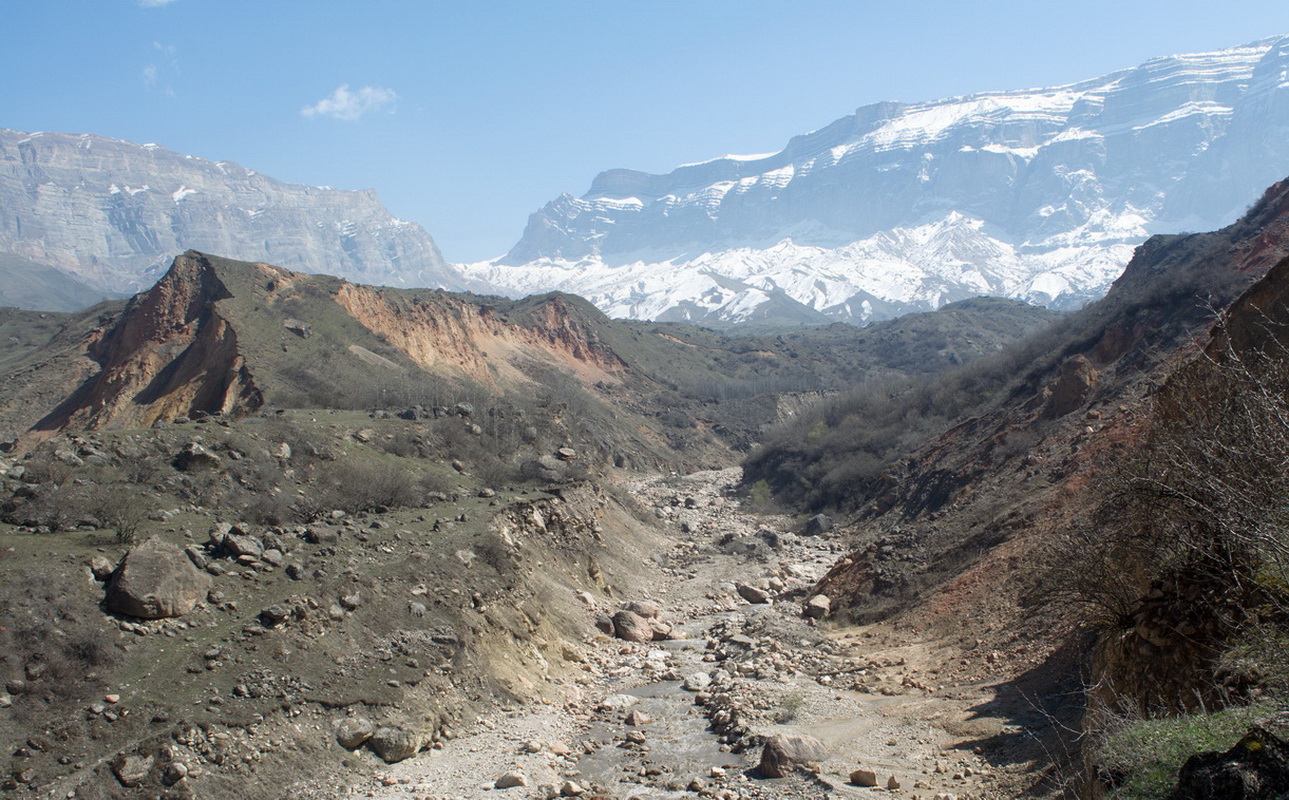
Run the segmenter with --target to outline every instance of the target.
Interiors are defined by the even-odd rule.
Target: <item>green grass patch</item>
[[[1248,730],[1252,723],[1273,713],[1275,709],[1267,704],[1226,709],[1215,713],[1200,713],[1131,722],[1104,737],[1097,747],[1096,763],[1101,774],[1108,777],[1112,787],[1106,796],[1110,800],[1150,800],[1166,798],[1176,785],[1178,771],[1191,755],[1202,752],[1223,752],[1231,748]]]

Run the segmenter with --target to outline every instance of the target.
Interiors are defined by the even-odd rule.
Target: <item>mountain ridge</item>
[[[1289,64],[1289,37],[1279,36],[1227,50],[1162,57],[1098,78],[1050,88],[986,92],[920,103],[876,102],[809,134],[794,137],[778,154],[743,158],[728,156],[682,166],[663,176],[622,169],[603,171],[583,196],[562,195],[532,215],[522,238],[505,257],[462,267],[467,274],[520,293],[555,288],[586,296],[612,316],[685,318],[695,322],[736,321],[748,300],[721,288],[721,280],[741,282],[764,292],[780,289],[807,307],[836,319],[862,322],[986,293],[1073,309],[1102,294],[1147,234],[1183,229],[1212,229],[1231,222],[1257,193],[1289,171],[1289,152],[1278,132],[1289,128],[1289,82],[1279,78]]]
[[[178,254],[190,249],[225,253],[244,260],[280,263],[296,269],[338,274],[369,283],[470,288],[444,260],[429,234],[418,224],[397,219],[382,206],[374,190],[355,191],[286,183],[230,162],[183,155],[154,144],[141,144],[89,134],[29,133],[0,129],[0,200],[8,211],[0,221],[0,249],[63,271],[100,290],[131,293],[151,285]]]

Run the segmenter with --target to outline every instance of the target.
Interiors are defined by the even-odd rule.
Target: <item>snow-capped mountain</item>
[[[368,284],[461,287],[468,285],[443,259],[432,239],[420,225],[394,218],[372,191],[350,191],[285,183],[229,162],[216,162],[180,154],[152,144],[138,144],[91,135],[0,131],[0,250],[61,269],[102,290],[130,293],[153,284],[178,253],[194,248],[241,260],[262,261],[303,271],[338,275]]]
[[[990,92],[917,104],[878,103],[792,141],[779,153],[756,156],[725,156],[657,175],[623,169],[603,172],[581,198],[562,195],[531,216],[522,238],[504,258],[463,267],[467,274],[519,294],[556,289],[584,295],[612,316],[729,322],[752,318],[775,297],[834,318],[865,322],[981,294],[1015,297],[1067,309],[1104,293],[1139,243],[1152,233],[1215,228],[1235,220],[1266,186],[1289,174],[1289,35],[1223,51],[1165,57],[1097,79],[1054,88]]]

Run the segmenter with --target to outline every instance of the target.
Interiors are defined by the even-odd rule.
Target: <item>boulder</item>
[[[219,457],[212,453],[198,442],[188,442],[172,459],[172,466],[179,471],[189,472],[219,467],[220,463]]]
[[[101,556],[94,556],[89,563],[90,570],[96,580],[101,581],[106,581],[112,574],[114,567],[108,559],[100,555]]]
[[[387,763],[395,763],[411,757],[420,751],[424,743],[422,736],[414,731],[398,727],[382,727],[375,730],[367,741],[368,747]]]
[[[116,760],[112,766],[112,771],[123,787],[139,787],[148,777],[154,764],[153,756],[126,755]]]
[[[753,604],[768,604],[773,600],[765,590],[747,584],[738,583],[735,588],[739,595],[747,602]]]
[[[357,749],[369,740],[375,732],[375,727],[371,721],[362,716],[343,719],[337,726],[335,733],[337,741],[342,747],[351,750]]]
[[[877,773],[873,770],[861,769],[856,769],[850,773],[849,780],[851,784],[862,787],[876,787],[878,783]]]
[[[189,773],[189,769],[185,763],[181,762],[171,762],[164,768],[162,778],[163,783],[167,786],[171,786],[185,779]]]
[[[290,332],[303,339],[309,339],[312,335],[312,325],[306,322],[297,319],[289,318],[283,322],[283,327]]]
[[[621,639],[633,642],[649,642],[654,640],[654,630],[649,620],[629,610],[619,610],[613,617],[614,634]]]
[[[825,619],[831,612],[831,602],[829,597],[822,594],[818,594],[809,598],[804,605],[803,609],[803,613],[805,617],[813,619]]]
[[[229,533],[223,537],[223,548],[234,557],[250,556],[259,559],[262,555],[264,550],[262,542],[253,536],[241,533]]]
[[[176,546],[154,538],[145,541],[129,551],[111,575],[106,588],[106,600],[108,609],[114,612],[136,617],[151,619],[180,616],[191,611],[206,594],[210,584],[209,576],[197,570],[186,554]]]
[[[685,677],[683,683],[683,688],[688,691],[697,692],[707,688],[711,685],[712,679],[709,673],[700,671],[691,674]]]
[[[528,779],[523,773],[517,772],[511,772],[503,775],[497,779],[494,785],[495,789],[503,789],[519,787],[526,787],[528,784]]]
[[[653,641],[665,641],[677,638],[685,638],[678,634],[678,629],[668,623],[656,618],[647,620],[653,632]]]
[[[656,603],[648,601],[632,601],[625,606],[625,609],[647,619],[653,619],[658,618],[661,614],[661,606]]]
[[[824,514],[816,514],[808,519],[801,533],[807,536],[818,536],[829,532],[833,529],[834,524],[831,518]]]
[[[1242,739],[1226,752],[1209,752],[1192,755],[1180,769],[1177,786],[1167,800],[1253,800],[1257,798],[1278,798],[1289,792],[1289,745],[1272,730],[1273,725],[1283,731],[1285,726],[1268,721],[1254,726]]]
[[[827,752],[822,742],[812,736],[789,734],[776,734],[765,743],[758,767],[761,777],[772,778],[786,777],[799,767],[812,762],[817,762],[826,757]]]

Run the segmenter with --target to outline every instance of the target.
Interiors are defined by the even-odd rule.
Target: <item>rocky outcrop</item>
[[[603,316],[576,298],[553,295],[526,300],[509,314],[500,314],[494,305],[464,302],[450,295],[421,293],[409,296],[346,283],[337,292],[336,301],[352,316],[379,337],[402,350],[419,367],[456,373],[487,384],[529,383],[523,368],[536,362],[573,372],[586,383],[601,381],[617,382],[627,364],[602,341],[585,315]]]
[[[1084,405],[1091,397],[1096,387],[1099,373],[1089,360],[1083,355],[1075,355],[1062,364],[1060,374],[1047,390],[1047,401],[1043,413],[1044,418],[1054,419],[1070,413]]]
[[[1167,800],[1258,800],[1262,798],[1283,797],[1289,790],[1289,745],[1281,737],[1284,732],[1284,721],[1257,724],[1238,742],[1225,752],[1210,752],[1195,754],[1186,761],[1179,773],[1178,784]]]
[[[221,312],[219,303],[230,296],[207,255],[189,251],[176,259],[167,275],[147,292],[134,297],[115,326],[90,345],[89,352],[103,364],[99,372],[35,427],[40,430],[57,430],[69,427],[99,428],[111,425],[146,427],[158,421],[203,414],[238,414],[259,408],[263,399],[239,348],[237,330]]]
[[[87,134],[25,133],[0,129],[0,205],[6,212],[0,220],[0,252],[10,252],[65,271],[101,290],[134,292],[153,283],[176,254],[192,248],[250,261],[268,261],[301,270],[339,275],[367,283],[464,289],[468,285],[446,264],[430,236],[419,225],[394,218],[371,190],[351,191],[284,183],[230,162],[215,162],[176,153],[154,144],[137,144]]]

